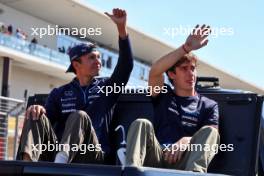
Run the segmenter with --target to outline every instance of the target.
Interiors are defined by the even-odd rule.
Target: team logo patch
[[[172,106],[177,108],[177,104],[173,101],[171,101],[171,104]]]
[[[99,86],[95,85],[89,89],[89,93],[97,93],[99,88]]]
[[[64,94],[66,96],[72,96],[73,95],[73,91],[65,91]]]
[[[177,115],[179,115],[179,112],[171,107],[169,107],[168,110],[176,114]]]
[[[194,103],[189,104],[188,107],[181,106],[181,109],[185,112],[192,114],[198,113],[197,112],[198,103],[196,102],[192,102]]]

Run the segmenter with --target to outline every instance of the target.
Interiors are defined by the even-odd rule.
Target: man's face
[[[78,73],[83,76],[89,76],[93,77],[99,75],[99,70],[100,72],[101,66],[100,53],[98,51],[94,51],[90,53],[82,56],[80,58],[81,62],[79,63],[76,62],[75,67],[76,73]]]
[[[177,89],[180,89],[189,91],[194,90],[196,81],[197,74],[195,62],[191,61],[187,61],[177,67],[175,67],[174,72],[169,72],[169,77],[173,80],[174,86],[175,87],[177,87]]]

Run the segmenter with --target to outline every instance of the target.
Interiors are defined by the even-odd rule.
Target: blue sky
[[[218,1],[202,0],[198,1],[190,0],[181,1],[177,0],[159,0],[155,1],[151,0],[106,0],[85,0],[88,4],[102,12],[106,11],[111,12],[112,8],[116,7],[123,8],[128,12],[128,25],[173,46],[178,47],[185,41],[187,35],[178,35],[174,37],[165,34],[165,28],[179,28],[180,26],[187,27],[191,27],[197,24],[209,24],[213,29],[218,30],[221,28],[232,30],[232,35],[218,32],[218,37],[210,36],[208,46],[200,50],[194,52],[200,57],[207,62],[245,80],[264,88],[264,36],[262,32],[264,29],[264,1],[258,0],[226,0]]]

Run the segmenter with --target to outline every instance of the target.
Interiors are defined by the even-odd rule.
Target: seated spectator
[[[31,41],[30,45],[29,43],[29,48],[30,52],[32,52],[36,49],[36,45],[38,42],[36,38],[34,37]]]
[[[24,31],[20,32],[22,33],[22,38],[23,40],[27,40],[28,36]]]
[[[7,28],[7,33],[8,35],[12,35],[13,33],[13,29],[12,25],[9,25]]]
[[[7,30],[6,26],[2,23],[1,24],[0,32],[2,33],[6,33],[7,31]]]
[[[64,53],[65,53],[65,47],[63,46],[58,48],[59,52]]]
[[[19,39],[23,39],[24,37],[22,33],[20,28],[17,28],[16,31],[16,37]]]
[[[32,44],[38,44],[38,42],[36,38],[34,37],[31,41]]]

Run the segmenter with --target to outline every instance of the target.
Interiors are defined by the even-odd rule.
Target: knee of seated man
[[[136,119],[133,123],[134,125],[138,125],[143,124],[148,126],[152,126],[152,123],[147,119],[141,118]]]
[[[78,120],[76,119],[82,120],[86,120],[90,121],[90,117],[89,116],[86,112],[81,110],[78,110],[74,112],[69,115],[71,116],[75,119]]]
[[[33,119],[31,116],[29,119],[25,118],[25,121],[30,124],[36,124],[40,122],[45,122],[45,124],[48,120],[48,119],[44,113],[43,112],[40,116],[39,114],[39,118],[37,120],[33,120]]]
[[[203,126],[199,131],[205,132],[204,133],[209,135],[218,136],[219,134],[218,129],[212,126],[211,126],[205,125],[207,126]]]

